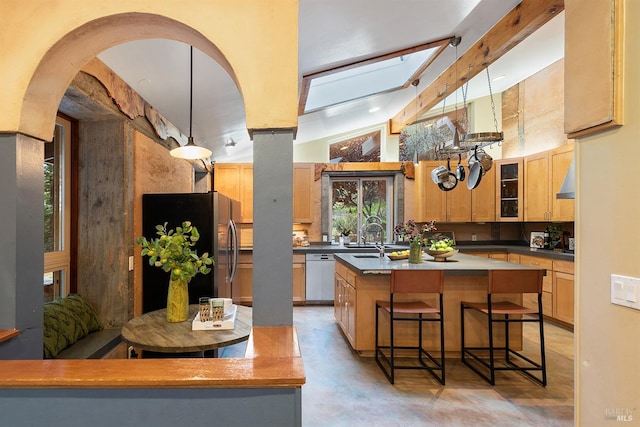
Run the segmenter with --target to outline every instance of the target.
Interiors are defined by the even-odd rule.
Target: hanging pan
[[[469,167],[469,175],[467,183],[467,188],[470,190],[476,189],[480,182],[483,174],[482,165],[478,160],[477,153],[477,146],[475,146],[473,155],[474,161],[472,162],[470,158]]]
[[[452,172],[450,166],[450,159],[447,160],[447,165],[448,175],[446,179],[438,184],[438,187],[443,191],[448,191],[452,190],[457,186],[458,180],[455,173]]]
[[[461,182],[464,181],[464,180],[466,176],[466,172],[464,167],[461,163],[461,154],[459,154],[459,159],[458,164],[456,170],[456,176],[457,180]]]

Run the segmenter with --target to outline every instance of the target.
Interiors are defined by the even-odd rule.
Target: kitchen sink
[[[368,258],[375,259],[380,257],[377,255],[352,255],[356,258]]]
[[[349,249],[353,249],[360,250],[365,249],[376,250],[379,248],[375,245],[371,244],[349,244],[344,246],[344,248]],[[408,246],[405,246],[393,244],[387,244],[384,246],[385,250],[389,250],[408,249]]]

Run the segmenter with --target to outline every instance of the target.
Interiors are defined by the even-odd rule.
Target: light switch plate
[[[132,256],[131,255],[128,259],[129,267],[129,271],[133,271],[134,267],[134,257]]]
[[[640,310],[640,279],[638,278],[613,274],[611,276],[611,303],[628,307]]]

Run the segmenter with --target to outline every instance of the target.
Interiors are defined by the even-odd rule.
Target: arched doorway
[[[2,209],[4,221],[0,228],[4,235],[13,237],[2,244],[0,251],[7,254],[0,263],[6,277],[0,309],[0,328],[15,328],[25,331],[11,344],[0,347],[0,358],[40,358],[42,353],[41,260],[35,255],[42,252],[42,142],[51,139],[57,108],[63,93],[79,69],[99,52],[116,44],[140,38],[159,37],[175,39],[192,45],[218,61],[233,77],[244,98],[247,111],[247,126],[251,129],[294,128],[296,124],[297,70],[297,2],[287,2],[293,9],[276,17],[270,7],[257,0],[250,14],[254,25],[242,33],[223,34],[225,30],[246,18],[247,11],[220,3],[203,6],[200,10],[184,11],[169,1],[159,1],[153,8],[164,14],[132,12],[137,2],[127,6],[115,5],[104,7],[90,6],[76,12],[76,22],[61,18],[54,29],[50,23],[71,10],[32,11],[31,20],[20,29],[26,6],[17,5],[5,16],[10,23],[7,31],[29,33],[34,22],[40,24],[39,41],[29,38],[23,47],[32,48],[29,55],[16,49],[8,52],[17,63],[24,57],[29,57],[14,74],[18,75],[16,87],[8,91],[9,114],[0,123],[2,158],[12,166],[0,174],[3,184],[0,188],[9,201]],[[255,62],[276,55],[284,67],[271,70],[256,70]],[[278,42],[265,51],[264,46],[268,41]],[[278,98],[265,96],[265,92],[278,94]],[[205,26],[205,17],[216,16]],[[246,52],[253,52],[253,58],[246,59]],[[180,15],[180,21],[167,16]],[[220,25],[216,28],[212,21]]]

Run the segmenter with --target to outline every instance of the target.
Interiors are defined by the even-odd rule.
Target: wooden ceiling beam
[[[414,122],[416,118],[430,110],[444,99],[446,93],[452,93],[465,84],[467,78],[471,79],[538,29],[558,14],[564,10],[564,0],[524,0],[513,9],[457,60],[460,75],[456,77],[456,66],[455,62],[417,96],[418,100],[412,99],[400,112],[390,119],[390,131],[397,134],[405,127]],[[469,65],[471,69],[467,72]]]

